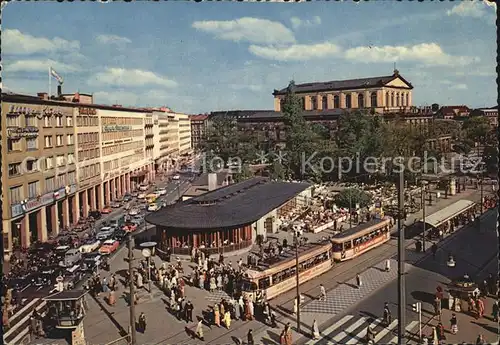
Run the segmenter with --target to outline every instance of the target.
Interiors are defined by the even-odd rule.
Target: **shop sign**
[[[28,212],[42,206],[47,205],[53,202],[54,200],[54,193],[50,193],[44,194],[44,195],[38,198],[34,198],[24,203],[23,206],[24,212]]]
[[[62,188],[57,191],[52,194],[54,194],[54,198],[57,200],[59,200],[65,197],[66,195],[66,188]]]
[[[25,137],[33,137],[38,136],[39,129],[37,127],[29,126],[24,128],[18,127],[12,127],[7,129],[7,135],[9,139],[19,139]]]
[[[11,218],[13,218],[23,214],[24,212],[22,204],[14,204],[16,205],[11,205]]]
[[[103,127],[103,132],[109,132],[124,131],[128,131],[132,129],[132,126],[114,125],[107,125]]]
[[[80,108],[79,111],[80,115],[95,115],[97,114],[97,110],[94,108]]]

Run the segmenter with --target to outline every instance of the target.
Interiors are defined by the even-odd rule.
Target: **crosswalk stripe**
[[[405,328],[406,332],[406,333],[410,332],[418,325],[418,321],[411,321],[409,325]],[[398,344],[398,336],[394,336],[389,342],[389,344]]]
[[[346,343],[347,345],[356,344],[360,343],[366,336],[366,328],[363,328],[359,333]],[[383,319],[379,318],[375,320],[368,326],[375,327],[381,323]]]
[[[349,334],[358,328],[367,321],[365,317],[363,317],[343,331],[333,338],[334,343],[335,342],[339,342],[345,338],[349,336]]]
[[[393,322],[381,331],[377,333],[374,339],[374,343],[376,343],[382,339],[385,336],[394,328],[397,326],[398,322],[397,318],[396,320],[392,321]]]
[[[321,333],[323,336],[331,334],[334,331],[353,318],[353,316],[351,315],[347,315],[341,319],[331,326],[327,328],[323,331]],[[316,344],[320,341],[318,340],[317,340],[311,339],[313,340],[309,340],[305,345],[311,345]]]

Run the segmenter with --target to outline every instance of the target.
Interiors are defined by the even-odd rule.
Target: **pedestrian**
[[[213,308],[214,318],[214,322],[217,327],[220,327],[220,316],[219,305],[216,303]]]
[[[441,315],[441,300],[438,295],[437,297],[436,295],[434,302],[434,307],[436,317]]]
[[[436,243],[433,243],[432,247],[431,245],[431,249],[433,256],[434,259],[436,257],[437,249],[438,249]]]
[[[115,292],[114,290],[110,290],[108,298],[108,302],[110,306],[114,306],[116,302]]]
[[[451,318],[450,321],[451,328],[450,326],[451,332],[452,334],[456,334],[458,332],[458,328],[457,319],[455,313],[453,313]]]
[[[385,271],[388,272],[389,272],[391,268],[390,261],[391,260],[387,259],[385,265]]]
[[[498,301],[494,301],[492,308],[492,313],[493,321],[498,322],[499,310],[499,308]]]
[[[287,323],[285,327],[285,339],[286,345],[292,345],[292,331],[290,325],[290,323]]]
[[[249,320],[253,320],[254,316],[254,304],[252,300],[249,300],[248,305],[249,312],[250,316]]]
[[[203,320],[199,320],[198,324],[197,325],[195,333],[198,338],[202,341],[204,341],[203,326]]]
[[[254,345],[254,341],[252,329],[250,329],[247,334],[247,344],[250,345]]]
[[[482,335],[483,334],[479,334],[476,340],[476,345],[484,345],[484,339]]]
[[[476,307],[477,305],[477,319],[482,318],[484,314],[485,308],[484,303],[482,299],[478,297],[477,300]]]
[[[280,345],[287,345],[286,340],[287,342],[286,337],[286,330],[283,330],[280,335]]]
[[[224,322],[227,329],[230,329],[231,321],[231,315],[229,310],[225,312],[224,317]]]
[[[356,274],[356,281],[358,289],[361,288],[362,284],[361,276],[358,274]]]
[[[139,331],[142,333],[144,333],[146,329],[146,318],[144,313],[142,311],[139,317],[138,325],[139,327]]]
[[[320,296],[319,300],[322,301],[326,301],[326,290],[324,286],[322,285],[324,284],[320,284]]]
[[[193,312],[194,308],[193,304],[189,301],[188,300],[186,307],[186,322],[193,322]]]
[[[320,338],[320,334],[316,318],[313,322],[312,327],[312,337],[315,341],[316,340]]]

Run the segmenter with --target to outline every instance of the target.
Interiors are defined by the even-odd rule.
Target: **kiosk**
[[[86,345],[84,333],[83,321],[85,317],[88,307],[84,296],[89,292],[84,290],[67,290],[65,291],[57,292],[43,299],[47,304],[47,322],[51,328],[57,329],[63,331],[71,331],[71,345]]]

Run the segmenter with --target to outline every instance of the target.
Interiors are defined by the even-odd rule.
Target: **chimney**
[[[209,191],[213,191],[213,190],[217,189],[217,173],[209,173],[208,176],[208,189]]]
[[[44,92],[39,92],[41,93],[37,93],[38,98],[42,100],[48,100],[48,93]]]
[[[61,97],[62,93],[62,85],[59,84],[57,87],[57,94],[58,98]]]

